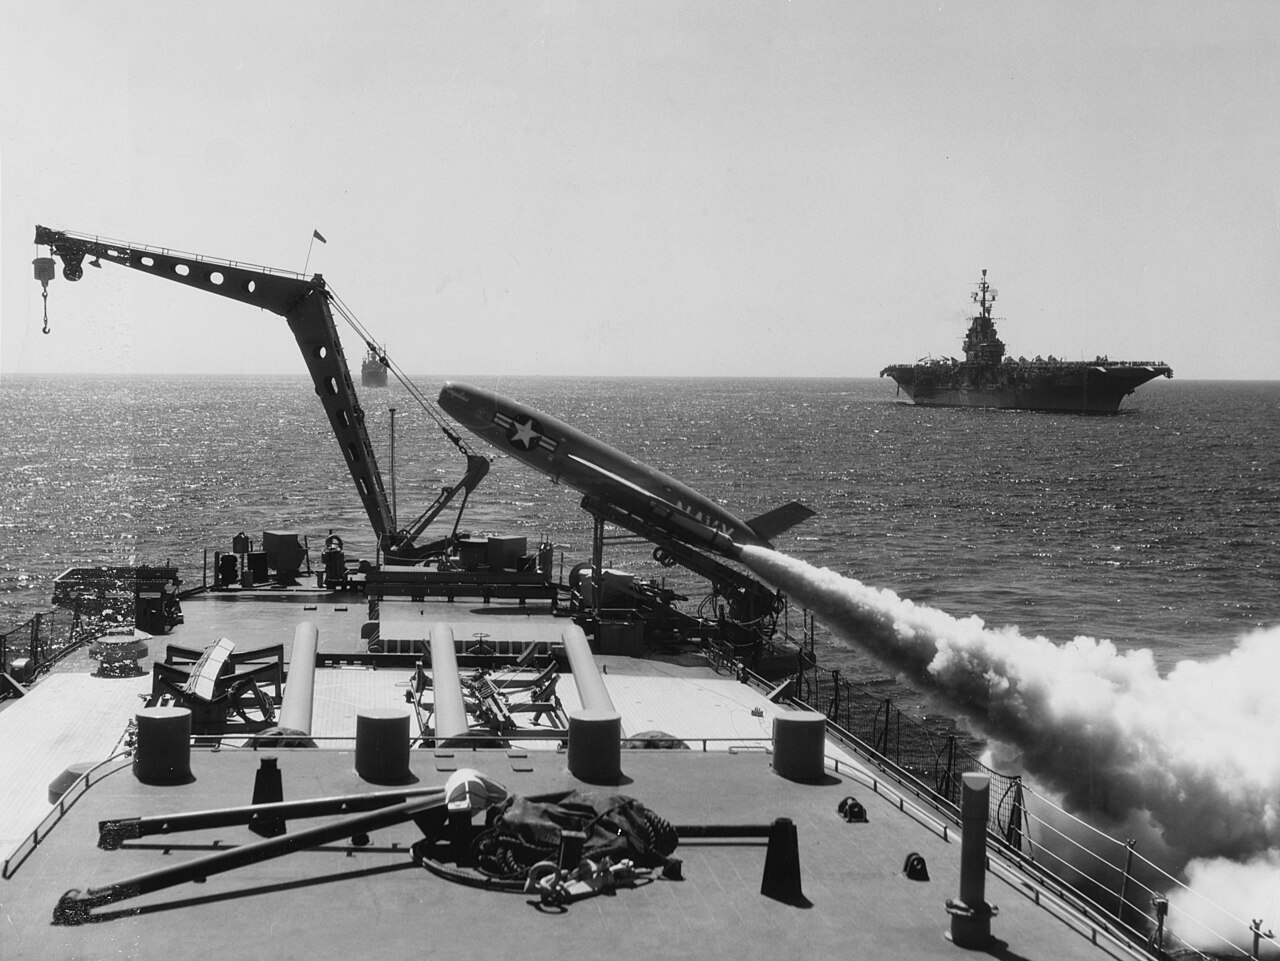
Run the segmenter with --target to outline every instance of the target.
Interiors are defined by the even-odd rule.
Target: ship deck
[[[238,653],[283,645],[286,662],[290,661],[295,627],[305,620],[319,629],[318,654],[339,663],[363,649],[359,631],[365,619],[365,600],[325,592],[266,590],[197,595],[184,602],[185,623],[168,636],[150,638],[148,654],[139,661],[143,677],[96,677],[98,665],[85,648],[65,660],[24,697],[4,704],[0,717],[0,809],[0,856],[8,853],[48,813],[48,785],[70,766],[103,760],[123,742],[127,724],[151,690],[150,664],[171,644],[200,649],[223,636],[235,641]],[[714,751],[753,745],[759,747],[770,735],[771,717],[781,709],[750,689],[686,658],[681,664],[619,656],[599,656],[597,662],[605,673],[605,684],[621,717],[624,737],[659,729]],[[439,601],[425,603],[383,603],[382,635],[420,641],[436,623],[448,623],[460,639],[482,640],[491,645],[532,642],[557,643],[567,620],[551,616],[549,605],[494,601],[489,604]],[[324,747],[351,748],[359,710],[404,708],[413,668],[376,668],[350,664],[316,672],[311,734]],[[562,683],[556,689],[566,712],[582,706],[573,683]],[[528,739],[515,742],[525,750],[556,750],[556,740]],[[411,736],[421,735],[416,713],[411,716]]]
[[[654,882],[569,906],[562,913],[539,909],[531,895],[476,890],[432,875],[410,863],[406,848],[420,836],[411,824],[375,832],[367,847],[330,844],[97,910],[96,922],[72,928],[50,923],[61,894],[155,869],[257,838],[241,828],[196,831],[178,838],[129,842],[116,852],[96,848],[98,819],[247,804],[263,751],[193,752],[193,784],[164,789],[138,784],[125,761],[80,798],[0,887],[6,918],[6,958],[192,957],[258,956],[285,959],[335,956],[368,958],[500,956],[543,959],[600,956],[640,958],[825,956],[943,958],[960,951],[948,941],[945,901],[958,893],[958,837],[926,814],[904,811],[854,777],[832,775],[822,784],[797,784],[773,775],[765,752],[634,751],[624,754],[622,792],[637,798],[665,819],[677,824],[757,824],[784,815],[796,823],[803,902],[788,904],[760,895],[766,851],[763,840],[684,843],[676,852],[684,861],[684,880]],[[1055,911],[1051,897],[991,872],[986,897],[999,906],[990,953],[1003,959],[1130,957],[1066,911]],[[441,784],[458,766],[472,766],[526,797],[582,786],[566,772],[563,755],[483,750],[475,752],[414,752],[412,771],[422,786]],[[276,751],[286,799],[356,792],[363,787],[348,751]],[[844,823],[835,809],[851,792],[867,806],[868,823]],[[925,857],[929,881],[907,880],[903,862],[913,852]]]
[[[53,907],[67,889],[85,889],[258,839],[244,828],[219,828],[129,842],[116,852],[96,847],[98,820],[247,805],[262,758],[277,758],[286,800],[379,790],[355,774],[349,719],[372,698],[403,697],[408,671],[342,667],[317,672],[316,728],[321,750],[192,749],[190,784],[151,786],[135,780],[127,756],[110,762],[55,808],[43,804],[39,833],[16,846],[0,883],[5,958],[187,957],[366,958],[505,956],[534,959],[575,957],[668,958],[818,956],[943,958],[965,953],[948,940],[947,900],[959,896],[960,837],[956,825],[900,793],[868,762],[829,743],[827,775],[818,783],[796,783],[773,772],[768,738],[773,713],[787,711],[752,688],[699,667],[602,656],[603,679],[622,717],[624,735],[658,728],[687,741],[692,750],[623,750],[621,783],[606,789],[630,795],[675,825],[766,824],[782,816],[796,823],[802,896],[789,904],[760,894],[767,848],[760,838],[681,843],[684,880],[657,880],[554,910],[541,909],[532,895],[478,890],[453,883],[412,864],[407,850],[421,835],[412,822],[375,831],[366,847],[335,842],[95,910],[95,923],[71,927],[52,924]],[[989,861],[987,900],[1000,906],[987,954],[1007,959],[1139,957],[993,854]],[[299,619],[318,624],[321,654],[357,651],[364,605],[328,596],[255,604],[247,597],[185,601],[186,623],[170,638],[152,640],[153,654],[168,640],[192,647],[226,635],[244,649],[289,642]],[[99,679],[68,663],[68,680],[47,677],[16,706],[29,715],[66,718],[87,740],[29,741],[16,757],[3,726],[16,710],[0,711],[0,751],[10,772],[42,754],[55,767],[109,755],[130,712],[118,703],[90,717],[83,694],[95,685],[127,704],[150,679]],[[554,741],[497,749],[413,749],[410,766],[417,787],[437,786],[458,768],[473,767],[517,794],[531,796],[586,786],[569,773],[563,748]],[[458,637],[555,636],[566,621],[518,605],[430,604],[421,612],[406,604],[388,624],[449,622]],[[846,823],[836,809],[850,795],[866,806],[866,823]],[[926,859],[929,881],[908,880],[903,863],[914,852]],[[577,705],[568,679],[559,687],[568,710]]]

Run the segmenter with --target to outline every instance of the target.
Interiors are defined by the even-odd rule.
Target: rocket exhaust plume
[[[1230,652],[1204,662],[1183,661],[1162,677],[1149,650],[1118,651],[1110,641],[1081,636],[1059,646],[1042,637],[1023,637],[1015,627],[988,628],[979,617],[958,618],[773,551],[747,546],[741,560],[758,575],[807,607],[833,632],[864,651],[984,735],[1016,751],[1020,765],[1038,781],[1062,795],[1064,808],[1117,821],[1147,819],[1183,869],[1195,857],[1193,869],[1225,858],[1232,862],[1273,865],[1280,885],[1280,671],[1280,627],[1248,634]],[[1273,914],[1280,906],[1277,894],[1265,910]]]

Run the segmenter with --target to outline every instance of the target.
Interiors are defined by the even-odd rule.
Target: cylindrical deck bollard
[[[772,767],[779,776],[798,782],[811,782],[820,780],[825,773],[824,750],[825,746],[826,720],[823,714],[810,711],[801,711],[776,715],[773,721],[773,744]]]
[[[583,709],[569,713],[568,769],[572,775],[582,781],[601,784],[617,783],[621,777],[620,757],[621,753],[621,726],[620,715],[614,711],[594,709]]]
[[[990,922],[998,908],[985,902],[985,888],[990,782],[988,775],[967,772],[962,777],[961,817],[962,825],[960,893],[958,901],[948,900],[947,909],[951,916],[950,939],[958,946],[969,948],[983,948],[991,941]]]
[[[169,785],[187,782],[192,779],[190,763],[191,710],[179,707],[153,707],[140,710],[136,713],[137,733],[133,765],[134,776],[143,783],[157,785]]]
[[[401,784],[412,780],[409,764],[410,740],[410,719],[407,712],[399,709],[365,709],[358,712],[356,722],[355,770],[358,775],[366,781],[383,784]]]

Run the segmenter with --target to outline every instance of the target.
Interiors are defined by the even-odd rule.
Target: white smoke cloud
[[[776,552],[748,546],[742,559],[753,571],[814,612],[836,634],[859,647],[989,737],[1015,749],[1022,767],[1061,796],[1067,809],[1112,823],[1141,819],[1153,825],[1180,868],[1193,858],[1260,863],[1280,879],[1280,700],[1280,627],[1242,637],[1233,650],[1209,661],[1183,661],[1162,677],[1149,650],[1119,651],[1110,641],[1081,636],[1063,644],[1021,635],[1015,627],[989,628],[977,616],[961,619]]]
[[[1171,916],[1178,919],[1175,929],[1180,936],[1206,950],[1225,949],[1231,941],[1238,944],[1246,939],[1241,934],[1256,920],[1261,920],[1263,935],[1276,931],[1276,911],[1280,906],[1280,851],[1272,850],[1242,863],[1225,859],[1196,859],[1185,866],[1189,889],[1170,892]],[[1275,957],[1277,952],[1262,950],[1262,957]],[[1220,905],[1230,906],[1229,915]]]

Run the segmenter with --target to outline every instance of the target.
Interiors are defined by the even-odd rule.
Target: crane
[[[409,524],[399,529],[392,510],[335,324],[334,308],[359,332],[360,326],[318,273],[308,278],[299,274],[160,248],[112,240],[36,225],[35,244],[47,247],[63,262],[62,275],[69,281],[81,280],[86,256],[95,267],[105,260],[263,309],[284,317],[295,338],[383,554],[391,560],[416,560],[443,552],[454,537],[469,495],[487,474],[490,459],[471,450],[405,377],[396,373],[467,461],[464,476],[457,484],[443,488],[437,499]],[[446,507],[461,496],[452,535],[424,545],[417,540]],[[51,256],[35,259],[36,278],[44,284],[47,304],[47,285],[56,268]]]

